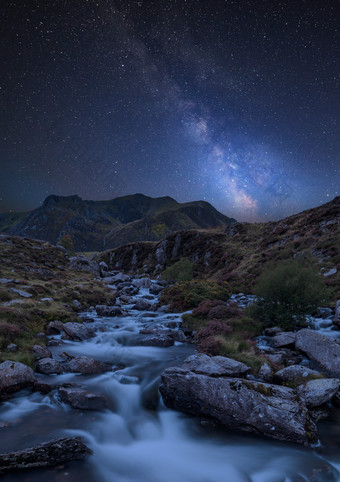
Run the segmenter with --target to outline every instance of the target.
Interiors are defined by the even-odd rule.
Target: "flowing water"
[[[62,481],[111,482],[298,482],[302,481],[319,482],[340,481],[340,421],[339,410],[334,412],[331,419],[318,425],[322,443],[318,448],[310,449],[246,434],[237,433],[203,424],[198,419],[167,409],[158,398],[158,386],[160,374],[167,366],[178,366],[189,355],[195,352],[193,345],[177,343],[173,346],[165,348],[133,346],[133,340],[141,328],[155,324],[180,322],[180,316],[158,313],[156,318],[146,317],[144,313],[130,311],[129,316],[114,318],[95,318],[96,337],[84,342],[68,342],[52,349],[54,357],[58,358],[64,351],[72,355],[87,355],[116,366],[118,370],[98,375],[65,374],[45,377],[57,383],[77,383],[88,389],[105,395],[109,401],[109,408],[103,412],[75,410],[59,401],[55,391],[45,395],[24,390],[0,406],[0,420],[9,423],[9,427],[1,429],[0,452],[25,448],[56,437],[81,435],[95,454],[85,461],[68,463],[65,467],[37,470],[3,476],[3,482],[58,482]]]

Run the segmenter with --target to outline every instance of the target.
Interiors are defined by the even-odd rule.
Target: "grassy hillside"
[[[152,243],[132,243],[103,253],[100,257],[112,266],[129,271],[146,270],[159,272],[183,257],[188,257],[193,264],[195,276],[220,281],[228,281],[234,290],[250,292],[254,284],[265,268],[283,260],[299,256],[308,257],[318,263],[327,283],[333,290],[335,296],[340,296],[340,256],[339,252],[340,240],[340,196],[331,202],[276,222],[252,224],[233,224],[226,228],[225,233],[214,230],[189,230],[169,234],[163,241]]]
[[[11,236],[0,235],[0,362],[9,358],[9,353],[6,347],[11,343],[17,344],[19,348],[17,352],[11,353],[10,358],[30,364],[33,360],[32,353],[33,344],[44,344],[44,339],[39,337],[38,333],[44,332],[49,322],[54,320],[67,321],[78,321],[77,310],[72,301],[77,300],[84,308],[97,304],[111,304],[114,300],[112,292],[94,280],[94,275],[84,271],[75,271],[69,268],[69,260],[63,251],[45,242]],[[20,295],[19,291],[25,292],[25,296]]]

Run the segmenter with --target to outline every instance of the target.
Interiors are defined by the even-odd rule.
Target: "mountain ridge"
[[[56,245],[63,236],[68,235],[72,238],[76,251],[101,251],[108,248],[113,248],[128,242],[139,240],[155,241],[174,231],[185,229],[208,229],[218,228],[223,229],[228,225],[237,221],[220,213],[211,205],[205,201],[196,201],[185,203],[180,203],[168,196],[153,198],[139,193],[121,197],[106,201],[83,200],[79,195],[65,196],[50,195],[46,198],[41,206],[18,217],[11,215],[0,217],[0,232],[5,232],[14,235],[40,239]]]

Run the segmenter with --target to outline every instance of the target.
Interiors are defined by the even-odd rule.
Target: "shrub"
[[[58,245],[63,247],[69,255],[73,254],[75,253],[74,244],[72,239],[70,235],[66,234],[68,235],[64,235],[58,242]]]
[[[201,301],[210,299],[211,300],[223,300],[225,301],[229,299],[230,295],[229,287],[227,283],[220,284],[210,281],[194,280],[176,284],[173,286],[163,290],[160,300],[162,304],[170,304],[170,309],[173,311],[184,311],[198,306]]]
[[[317,268],[309,262],[302,259],[282,263],[270,271],[266,271],[260,278],[255,288],[255,293],[257,296],[257,301],[249,312],[256,318],[260,320],[267,326],[275,324],[279,325],[285,329],[294,329],[298,323],[304,322],[307,314],[312,314],[320,304],[327,300],[327,295],[326,287],[324,281]]]
[[[181,258],[181,259],[173,264],[173,265],[166,268],[161,277],[165,280],[169,282],[175,282],[188,281],[192,280],[193,275],[192,264],[188,258]]]

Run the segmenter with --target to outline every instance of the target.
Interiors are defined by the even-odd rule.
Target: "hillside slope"
[[[305,211],[276,222],[253,224],[232,224],[222,232],[203,230],[187,230],[169,234],[163,241],[151,243],[141,242],[128,244],[101,254],[100,259],[105,261],[111,268],[133,271],[144,269],[150,272],[159,271],[183,257],[187,257],[193,262],[196,275],[221,281],[228,281],[235,290],[245,290],[249,292],[264,268],[272,263],[299,256],[310,257],[318,262],[328,284],[333,287],[340,297],[340,196],[332,201],[319,207]]]
[[[19,236],[23,236],[43,240],[55,244],[65,235],[71,235],[76,251],[100,251],[104,249],[113,248],[132,241],[157,240],[161,239],[167,234],[182,229],[223,228],[236,221],[221,214],[207,202],[200,201],[182,204],[169,197],[153,198],[140,194],[122,197],[107,201],[85,201],[77,196],[48,196],[42,206],[30,212],[13,224],[7,221],[7,226],[0,231]]]

